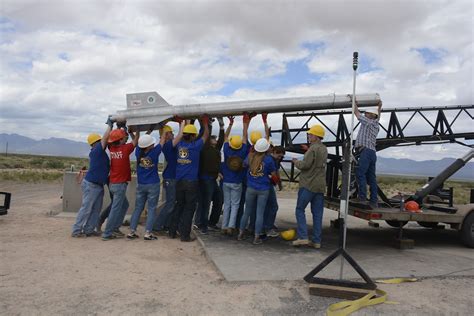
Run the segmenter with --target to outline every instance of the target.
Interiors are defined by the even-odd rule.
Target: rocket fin
[[[139,93],[127,94],[126,97],[127,105],[127,109],[133,109],[147,107],[166,107],[171,105],[165,100],[156,92],[145,92],[143,93]]]

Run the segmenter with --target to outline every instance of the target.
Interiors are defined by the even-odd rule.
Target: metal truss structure
[[[386,109],[382,109],[380,124],[380,131],[377,140],[376,149],[379,151],[396,146],[448,143],[457,143],[464,146],[474,148],[473,144],[467,144],[466,140],[474,140],[474,105],[458,105],[454,106],[420,107],[410,107]],[[342,169],[342,151],[344,143],[349,140],[349,131],[346,119],[350,118],[351,112],[347,110],[338,111],[331,111],[304,113],[284,113],[282,120],[282,128],[278,130],[272,130],[272,135],[281,134],[280,143],[287,151],[300,154],[304,153],[302,145],[306,144],[305,133],[311,125],[317,123],[323,125],[327,131],[324,143],[330,150],[327,172],[327,197],[337,198],[339,196],[338,183],[339,175]],[[299,172],[295,171],[294,165],[292,164],[289,172],[283,168],[283,172],[289,181],[294,182],[298,181]],[[379,188],[379,195],[386,201],[384,194]],[[296,127],[290,127],[290,124],[300,124]],[[356,133],[359,125],[355,129]]]

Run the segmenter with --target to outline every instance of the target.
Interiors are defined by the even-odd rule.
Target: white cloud
[[[1,132],[16,132],[37,138],[59,136],[82,140],[90,130],[100,130],[107,115],[125,107],[125,93],[157,90],[171,104],[287,96],[324,95],[334,92],[344,94],[352,91],[351,57],[354,50],[359,50],[361,63],[357,84],[358,93],[380,92],[386,107],[457,104],[473,104],[473,41],[472,26],[473,6],[471,1],[310,1],[304,2],[268,1],[32,1],[3,0],[0,9],[0,90]],[[252,87],[251,82],[285,74],[289,62],[304,61],[315,77],[312,81],[283,86],[277,81],[265,89]],[[421,47],[443,52],[441,59],[428,65],[416,50]],[[232,80],[250,83],[225,96],[214,94]],[[271,116],[273,126],[281,124],[279,116]]]

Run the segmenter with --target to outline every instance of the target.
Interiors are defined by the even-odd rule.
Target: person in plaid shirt
[[[360,202],[365,203],[367,202],[367,183],[370,187],[370,200],[369,205],[373,208],[378,208],[377,199],[378,191],[376,177],[376,140],[379,130],[379,125],[380,113],[382,105],[380,100],[377,107],[366,109],[363,115],[359,110],[357,105],[355,109],[355,114],[360,123],[360,127],[355,144],[356,149],[360,154],[358,165],[356,172],[356,176],[359,189],[358,197]]]

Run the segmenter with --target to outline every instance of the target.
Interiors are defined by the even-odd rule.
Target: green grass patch
[[[62,157],[52,156],[29,155],[17,154],[9,154],[8,156],[2,155],[0,157],[0,170],[5,169],[41,169],[64,170],[69,170],[73,164],[75,170],[78,170],[85,166],[88,167],[89,163],[87,158]]]
[[[63,178],[63,171],[46,171],[24,170],[0,170],[0,181],[14,181],[34,183],[43,182],[53,182]]]

